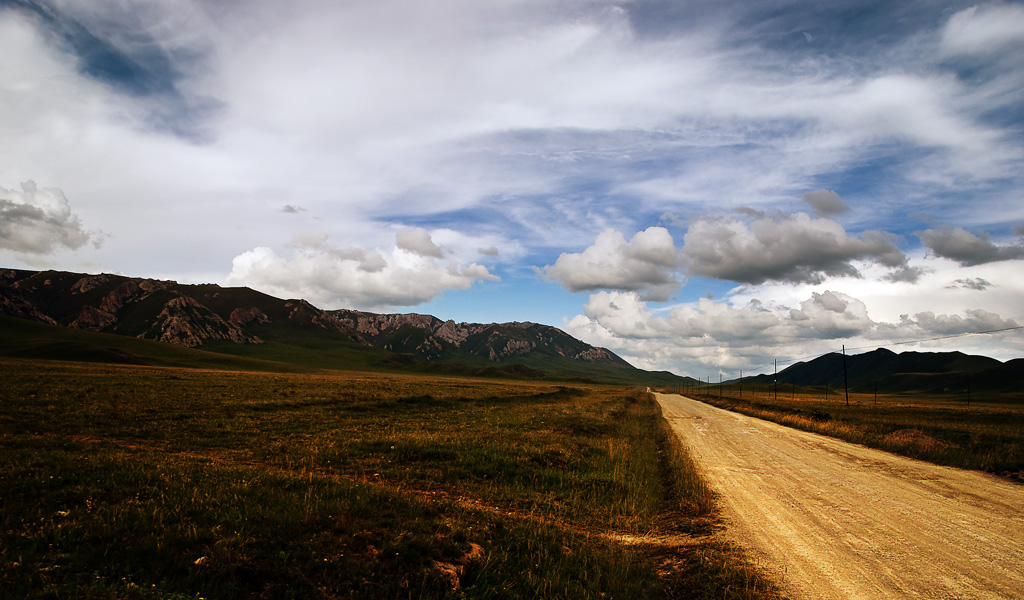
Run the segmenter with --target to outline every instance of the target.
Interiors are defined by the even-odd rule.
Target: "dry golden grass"
[[[357,373],[280,374],[2,360],[0,376],[0,587],[9,597],[168,598],[339,598],[494,598],[773,597],[772,587],[733,550],[703,539],[691,545],[627,544],[615,537],[701,535],[714,526],[713,500],[664,426],[658,406],[649,395],[619,387]]]
[[[966,402],[966,398],[917,394],[894,395],[886,394],[850,394],[848,406],[845,394],[831,392],[826,400],[823,390],[801,389],[787,384],[779,386],[777,391],[768,386],[753,388],[744,385],[742,398],[737,387],[727,387],[720,393],[715,385],[709,393],[695,394],[696,398],[714,405],[797,428],[940,464],[989,472],[1024,482],[1024,398],[1010,395]]]

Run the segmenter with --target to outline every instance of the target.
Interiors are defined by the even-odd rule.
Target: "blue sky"
[[[557,326],[590,343],[607,347],[638,366],[704,377],[835,350],[1017,327],[1024,324],[1024,7],[1015,2],[733,2],[592,0],[279,2],[0,0],[0,267],[101,272],[252,287],[282,297],[304,297],[320,307],[425,313],[470,322],[534,321]],[[897,348],[977,352],[1005,359],[1024,355],[1022,329],[953,338]]]

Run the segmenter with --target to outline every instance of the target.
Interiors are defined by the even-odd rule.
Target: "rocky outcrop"
[[[536,344],[532,342],[524,340],[506,340],[503,345],[493,346],[488,346],[488,358],[493,361],[500,361],[507,358],[515,356],[523,356],[528,354],[536,348]]]
[[[263,324],[270,321],[269,317],[258,308],[254,307],[248,308],[237,308],[232,311],[229,317],[229,322],[237,326],[242,327],[252,324]]]
[[[438,338],[456,346],[458,346],[468,338],[471,332],[469,328],[464,324],[456,324],[453,320],[448,320],[434,331],[434,335]]]
[[[227,340],[237,343],[263,343],[259,337],[248,335],[236,325],[225,320],[191,297],[180,296],[167,302],[148,332],[137,336],[190,347],[198,347],[208,340]]]
[[[408,314],[380,314],[349,310],[338,310],[331,313],[344,330],[364,341],[371,342],[375,339],[390,332],[394,331],[403,326],[409,325],[435,335],[439,330],[444,329],[445,333],[439,337],[447,341],[448,338],[459,339],[458,326],[452,322],[443,322],[432,316],[412,313]],[[445,328],[448,323],[452,324]]]
[[[117,319],[115,315],[108,311],[88,305],[86,305],[81,308],[79,315],[68,327],[74,329],[99,332],[116,323]]]
[[[614,361],[621,360],[615,355],[604,348],[596,347],[591,347],[584,350],[571,357],[578,360],[584,360],[593,362],[606,361]]]
[[[82,294],[88,292],[113,280],[115,276],[107,274],[91,275],[83,277],[70,286],[72,294]]]
[[[331,331],[343,331],[347,329],[334,314],[316,307],[304,300],[289,300],[284,303],[284,307],[289,310],[286,318],[290,322],[301,325],[308,325]]]
[[[3,315],[43,322],[56,325],[56,321],[42,312],[23,295],[18,288],[16,273],[12,270],[0,270],[0,315]]]
[[[465,350],[492,361],[499,362],[512,358],[528,356],[542,349],[566,358],[590,361],[622,361],[609,351],[587,345],[555,328],[527,322],[515,322],[500,324],[481,324],[457,323],[451,320],[443,321],[432,316],[419,314],[379,314],[350,310],[330,311],[346,334],[366,344],[397,352],[414,353],[430,360],[444,357],[446,347]],[[420,334],[414,335],[407,331],[411,327]]]
[[[132,279],[119,285],[102,299],[99,308],[110,313],[115,313],[127,305],[144,299],[155,292],[164,290],[168,287],[167,283],[152,280]]]

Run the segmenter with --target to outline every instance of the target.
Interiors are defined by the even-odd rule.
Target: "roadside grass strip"
[[[974,403],[923,394],[886,395],[850,394],[850,404],[846,405],[845,396],[833,393],[832,400],[825,400],[815,392],[802,390],[792,393],[787,385],[780,394],[761,391],[755,395],[750,390],[743,399],[734,393],[722,395],[717,393],[693,394],[693,398],[715,406],[803,430],[942,465],[987,472],[1024,484],[1024,399],[1011,397]]]

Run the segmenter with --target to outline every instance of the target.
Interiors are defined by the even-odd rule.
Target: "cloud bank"
[[[564,323],[568,332],[592,343],[600,343],[638,365],[651,369],[689,366],[683,370],[694,376],[721,371],[728,377],[735,377],[739,369],[764,371],[776,359],[787,363],[838,350],[843,344],[852,350],[859,347],[872,348],[897,342],[1017,327],[1018,322],[981,309],[969,309],[960,314],[936,314],[928,311],[905,315],[895,322],[876,321],[871,318],[864,302],[841,292],[815,292],[795,306],[752,301],[742,307],[705,298],[663,311],[654,311],[633,292],[601,292],[591,295],[583,313]],[[1019,351],[1024,351],[1024,341],[1009,339]]]

